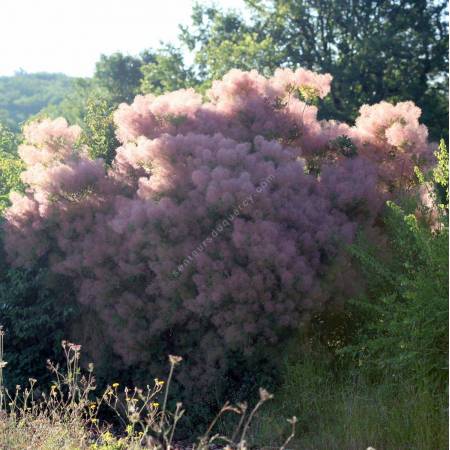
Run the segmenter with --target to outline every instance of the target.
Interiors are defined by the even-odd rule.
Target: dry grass
[[[167,450],[178,448],[174,441],[176,427],[185,412],[181,403],[177,403],[174,411],[169,411],[167,407],[171,380],[176,367],[181,361],[181,357],[169,355],[170,371],[167,381],[155,379],[153,385],[134,389],[120,389],[119,383],[111,383],[100,395],[96,394],[96,384],[92,363],[85,372],[80,369],[80,346],[63,340],[62,345],[67,365],[63,368],[48,361],[48,367],[53,375],[53,382],[47,391],[39,390],[36,379],[30,379],[27,387],[16,386],[14,394],[7,391],[3,384],[3,370],[6,366],[3,356],[4,331],[0,327],[0,450],[54,450],[66,449],[70,450],[99,449],[107,450],[138,449]],[[244,450],[248,448],[247,440],[252,422],[261,406],[273,396],[261,387],[259,401],[251,411],[244,402],[236,405],[225,404],[202,436],[193,439],[189,446],[193,450],[205,450],[214,446],[229,449]],[[230,412],[239,416],[238,424],[227,436],[216,432],[216,425],[223,415]],[[279,450],[284,450],[295,434],[296,417],[290,420],[292,430]],[[114,426],[103,419],[106,411],[113,412],[119,425]]]

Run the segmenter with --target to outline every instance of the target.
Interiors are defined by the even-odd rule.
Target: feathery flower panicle
[[[130,105],[121,104],[114,115],[120,146],[108,171],[102,161],[90,161],[85,150],[76,145],[80,130],[61,119],[30,123],[25,129],[26,143],[18,150],[26,165],[22,178],[28,186],[26,194],[11,194],[12,205],[5,213],[5,245],[11,262],[20,266],[48,260],[49,270],[67,277],[75,288],[79,302],[90,307],[97,314],[98,326],[124,364],[143,363],[160,374],[158,354],[184,354],[187,361],[179,371],[179,381],[192,389],[207,385],[216,375],[227,368],[226,350],[252,354],[258,347],[276,342],[287,329],[294,329],[312,313],[353,293],[355,278],[343,247],[352,242],[357,229],[373,230],[384,201],[411,185],[416,162],[431,158],[426,128],[419,123],[420,109],[410,102],[362,106],[354,127],[335,121],[319,121],[315,101],[330,92],[331,76],[304,70],[279,69],[269,79],[253,71],[233,70],[213,83],[204,100],[192,88],[161,95],[137,96]],[[178,364],[179,357],[171,356],[171,364]]]

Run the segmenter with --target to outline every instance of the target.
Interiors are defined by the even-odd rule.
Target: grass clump
[[[118,382],[108,385],[100,395],[96,394],[96,382],[91,363],[84,372],[80,367],[80,356],[81,346],[66,341],[62,342],[66,363],[64,369],[48,360],[48,367],[54,379],[49,389],[43,391],[38,388],[36,379],[30,378],[27,387],[17,385],[14,393],[10,393],[3,385],[3,370],[7,364],[3,359],[3,347],[4,331],[0,326],[0,448],[11,450],[33,449],[40,450],[72,449],[121,450],[148,448],[154,450],[169,450],[175,448],[175,434],[177,425],[184,415],[183,405],[178,401],[174,411],[168,409],[169,390],[174,371],[183,358],[173,355],[169,356],[170,369],[167,381],[156,379],[144,388],[121,388]],[[252,409],[245,403],[234,405],[226,402],[203,435],[197,438],[193,436],[188,445],[193,450],[208,450],[212,444],[220,444],[226,449],[246,450],[250,444],[249,439],[252,422],[261,406],[274,397],[264,389],[259,389],[259,400]],[[218,433],[216,429],[223,416],[232,412],[241,418],[228,434]],[[295,433],[296,417],[290,418],[291,432],[279,450],[284,450]]]
[[[273,445],[285,431],[285,424],[280,415],[297,415],[298,421],[296,437],[291,444],[291,448],[314,450],[361,450],[371,446],[379,450],[426,450],[446,448],[448,437],[447,408],[447,397],[411,383],[393,379],[389,372],[375,382],[369,379],[356,368],[345,370],[337,364],[334,354],[326,347],[315,341],[313,349],[299,351],[303,342],[300,338],[292,343],[282,365],[282,383],[276,394],[274,401],[264,410],[257,420],[253,429],[253,437],[257,445]]]

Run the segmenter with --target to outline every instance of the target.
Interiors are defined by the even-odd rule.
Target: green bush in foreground
[[[46,359],[61,361],[60,343],[64,335],[63,330],[68,328],[68,324],[75,314],[75,308],[67,303],[67,291],[56,296],[55,290],[50,288],[48,277],[45,270],[16,269],[6,268],[0,264],[0,320],[8,336],[8,345],[6,349],[6,359],[9,363],[8,374],[6,381],[7,386],[11,388],[18,384],[24,385],[31,376],[37,378],[42,382],[49,381],[49,374],[45,364]]]
[[[370,248],[362,241],[351,249],[363,271],[368,287],[366,297],[352,303],[353,311],[362,319],[362,326],[358,331],[354,344],[343,350],[355,356],[362,369],[372,376],[388,374],[394,379],[404,382],[409,379],[416,386],[422,386],[430,391],[445,391],[448,381],[448,308],[449,286],[448,219],[445,205],[439,204],[439,195],[448,185],[448,169],[444,170],[443,163],[448,162],[448,153],[442,141],[437,156],[439,165],[428,177],[418,173],[424,187],[429,189],[426,193],[429,202],[419,202],[418,207],[412,208],[406,201],[404,207],[389,202],[385,222],[387,241],[384,248]],[[435,182],[439,190],[433,191],[430,182]]]
[[[447,384],[448,350],[448,227],[444,225],[433,231],[425,227],[411,214],[406,214],[401,207],[391,204],[386,226],[389,230],[389,240],[386,246],[393,252],[390,258],[377,257],[377,251],[355,248],[354,251],[367,274],[367,281],[369,285],[369,296],[352,304],[364,318],[364,325],[358,333],[357,342],[344,350],[353,354],[366,372],[372,376],[387,374],[400,381],[411,379],[416,386],[424,384],[427,389],[444,389]]]

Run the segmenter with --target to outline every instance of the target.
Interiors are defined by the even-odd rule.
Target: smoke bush
[[[331,76],[303,70],[280,69],[269,79],[254,72],[231,71],[221,80],[214,82],[205,99],[191,88],[159,96],[137,96],[131,105],[121,104],[114,115],[120,144],[110,170],[102,161],[88,159],[88,150],[77,144],[79,130],[60,119],[31,124],[24,130],[27,142],[19,151],[27,167],[21,178],[29,186],[25,195],[12,194],[12,205],[6,213],[6,249],[15,265],[43,264],[73,281],[79,302],[97,314],[103,338],[110,342],[125,364],[158,365],[159,355],[182,354],[191,364],[187,386],[191,379],[206,386],[214,373],[227,369],[226,351],[238,351],[249,354],[262,345],[274,343],[287,331],[330,302],[337,302],[357,285],[344,249],[352,240],[358,227],[372,230],[384,201],[411,186],[414,165],[430,156],[426,128],[418,122],[420,110],[411,103],[364,105],[354,127],[333,121],[318,121],[316,102],[330,91]]]

